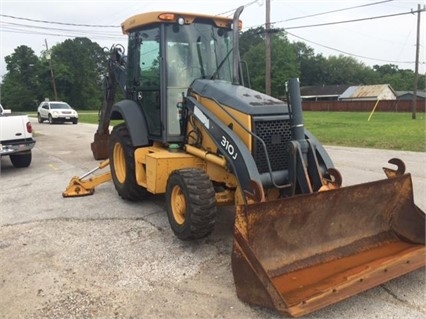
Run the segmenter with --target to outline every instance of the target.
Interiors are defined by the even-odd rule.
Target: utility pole
[[[270,23],[270,0],[266,0],[266,13],[265,34],[265,64],[266,62],[265,71],[265,91],[267,95],[271,95],[271,54]]]
[[[48,59],[50,67],[51,77],[53,89],[54,93],[55,101],[58,101],[58,98],[57,93],[55,80],[52,63],[51,56],[50,52],[49,51],[47,40],[45,38],[46,53],[47,51],[46,58]]]
[[[417,99],[418,79],[418,69],[419,61],[420,31],[420,17],[421,9],[420,4],[418,4],[417,15],[417,28],[416,47],[415,68],[414,79],[413,88],[412,109],[412,119],[416,119],[416,107]]]

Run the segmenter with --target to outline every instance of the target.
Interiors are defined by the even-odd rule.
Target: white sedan
[[[38,122],[41,123],[47,120],[51,124],[58,122],[64,123],[65,122],[71,122],[74,124],[78,124],[78,115],[77,111],[72,108],[69,104],[65,102],[55,101],[43,101],[38,107],[37,114],[38,118]]]

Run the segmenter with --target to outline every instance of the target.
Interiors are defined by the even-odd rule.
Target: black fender
[[[146,146],[149,145],[148,132],[147,123],[145,115],[139,105],[133,100],[125,99],[113,105],[111,112],[110,120],[114,120],[123,119],[125,122],[127,127],[130,134],[131,140],[134,147]]]

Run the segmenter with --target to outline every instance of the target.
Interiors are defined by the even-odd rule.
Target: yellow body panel
[[[198,95],[197,100],[218,117],[221,122],[228,126],[232,126],[233,131],[238,135],[241,140],[247,147],[251,152],[252,148],[252,140],[251,136],[248,132],[252,132],[252,120],[250,115],[240,112],[234,109],[227,106],[223,106],[224,110],[219,107],[216,102],[210,99],[199,96]]]
[[[195,156],[182,152],[174,152],[157,147],[147,147],[143,148],[140,148],[135,151],[136,171],[136,179],[138,184],[146,188],[151,194],[158,194],[165,193],[168,178],[174,170],[185,168],[199,168],[203,167],[203,161]]]

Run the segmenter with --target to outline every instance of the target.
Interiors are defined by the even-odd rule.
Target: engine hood
[[[247,114],[254,115],[288,114],[288,108],[287,104],[280,100],[259,92],[240,85],[235,85],[229,82],[217,80],[196,79],[189,88],[189,93],[193,92],[201,96],[215,100],[219,103],[227,106]]]

